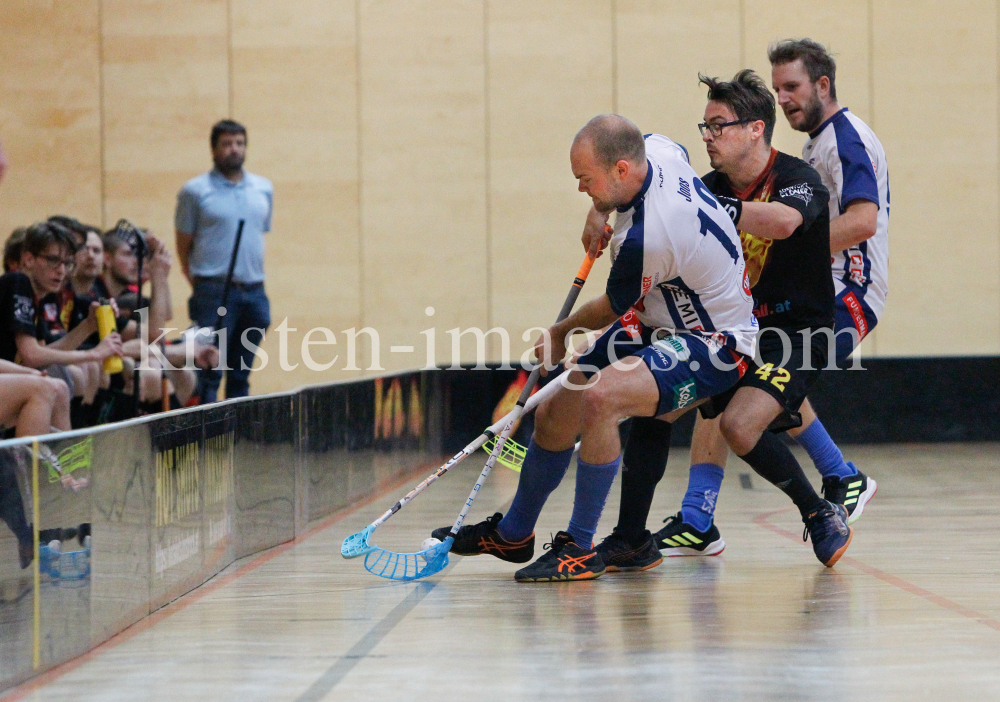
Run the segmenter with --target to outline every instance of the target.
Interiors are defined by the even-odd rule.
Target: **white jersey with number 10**
[[[752,302],[740,240],[731,219],[690,166],[683,148],[662,135],[646,136],[646,154],[649,167],[643,188],[631,203],[618,209],[610,248],[613,264],[606,289],[615,312],[621,316],[634,307],[640,322],[649,327],[701,334],[744,354],[752,354],[758,326],[752,312]]]

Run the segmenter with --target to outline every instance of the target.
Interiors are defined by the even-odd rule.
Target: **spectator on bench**
[[[124,353],[130,368],[142,359],[142,345],[149,345],[151,340],[162,339],[167,322],[173,317],[168,279],[172,261],[169,251],[155,236],[145,233],[146,246],[151,255],[143,268],[143,282],[149,279],[151,286],[150,297],[139,296],[138,261],[136,254],[119,235],[115,229],[104,236],[105,260],[105,281],[110,294],[114,296],[122,313],[131,317],[136,309],[148,308],[147,323],[142,329],[142,339],[137,338],[135,320],[122,328],[122,335],[125,340]],[[186,352],[183,344],[165,344],[161,350],[169,365],[164,369],[155,354],[148,353],[149,370],[140,370],[140,400],[143,411],[150,413],[158,411],[162,407],[163,389],[161,374],[165,373],[168,380],[167,391],[170,408],[186,406],[194,395],[197,377],[193,369],[185,368]],[[210,368],[218,363],[218,351],[213,345],[197,343],[194,350],[194,363],[201,368]],[[131,372],[126,379],[126,392],[131,392]]]
[[[19,363],[30,368],[45,369],[49,376],[63,379],[73,396],[80,397],[83,405],[92,405],[102,377],[101,363],[105,358],[121,353],[121,338],[114,332],[92,349],[77,350],[80,344],[97,329],[94,302],[87,311],[87,315],[73,330],[65,331],[69,324],[60,317],[59,293],[67,273],[74,266],[75,241],[64,228],[48,223],[39,223],[27,228],[20,258],[20,271],[7,273],[0,278],[0,359]]]

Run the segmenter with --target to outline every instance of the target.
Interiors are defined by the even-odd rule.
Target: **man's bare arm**
[[[844,213],[832,220],[830,226],[831,252],[838,252],[854,247],[875,235],[877,228],[877,218],[879,207],[876,203],[866,200],[853,200],[847,207]]]
[[[737,225],[738,229],[744,231],[757,237],[777,240],[789,238],[802,223],[803,219],[801,214],[793,208],[778,202],[742,202],[742,212]]]
[[[16,335],[16,344],[19,356],[24,365],[33,368],[43,368],[52,364],[65,365],[72,365],[96,361],[101,361],[112,355],[117,355],[121,353],[121,340],[116,332],[103,339],[97,347],[87,350],[65,350],[57,348],[55,344],[48,346],[43,345],[33,336],[24,333]]]
[[[581,240],[584,248],[593,259],[599,258],[610,241],[613,231],[608,224],[609,213],[602,213],[592,206],[588,214]]]
[[[45,347],[49,349],[65,351],[74,351],[88,338],[97,331],[96,320],[92,313],[76,327],[70,331],[61,338]]]
[[[193,242],[193,235],[175,230],[176,245],[178,257],[183,275],[193,287],[193,280],[190,271],[189,257]]]
[[[603,329],[619,318],[612,308],[610,298],[605,294],[588,302],[562,322],[556,324],[549,328],[547,334],[550,340],[552,352],[550,357],[553,362],[560,362],[566,353],[566,336],[572,329],[589,330]],[[536,342],[535,347],[536,358],[543,358],[546,335],[542,335]]]
[[[147,335],[147,342],[160,334],[172,316],[171,302],[168,278],[172,262],[168,251],[158,240],[151,236],[149,242],[154,254],[149,264],[151,287],[149,317],[149,328]]]

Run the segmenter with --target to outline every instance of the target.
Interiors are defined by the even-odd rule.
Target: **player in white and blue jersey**
[[[772,67],[772,84],[780,106],[793,129],[810,134],[803,148],[803,159],[817,170],[823,183],[830,192],[830,230],[832,275],[835,287],[835,323],[837,366],[847,367],[848,358],[863,338],[876,326],[884,308],[888,289],[888,228],[890,196],[886,155],[876,135],[863,121],[837,102],[835,79],[836,63],[823,46],[809,39],[783,41],[770,46],[769,57]],[[789,432],[804,447],[822,475],[825,497],[848,508],[851,523],[858,518],[877,489],[877,483],[846,461],[806,399],[801,408],[802,426]]]

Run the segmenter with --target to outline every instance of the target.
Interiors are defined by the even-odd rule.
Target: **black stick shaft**
[[[227,304],[230,291],[239,249],[241,244],[242,234],[245,223],[245,219],[240,219],[238,223],[238,227],[230,262],[225,280],[222,298],[220,306],[224,308]],[[213,330],[221,329],[223,315],[219,313]]]

